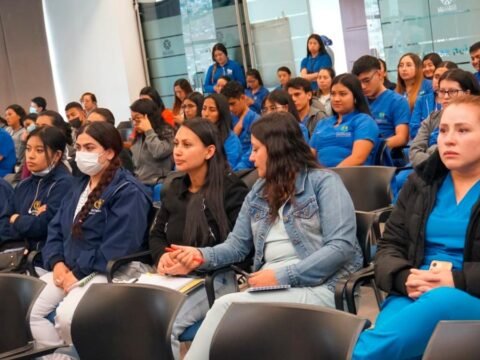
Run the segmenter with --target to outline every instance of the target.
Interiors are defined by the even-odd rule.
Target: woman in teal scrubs
[[[465,95],[454,98],[443,112],[439,127],[438,150],[411,175],[401,191],[395,208],[387,223],[383,237],[379,242],[375,263],[376,282],[380,288],[389,294],[376,321],[375,327],[362,333],[355,348],[353,359],[420,359],[437,323],[442,320],[480,320],[480,200],[480,96]]]

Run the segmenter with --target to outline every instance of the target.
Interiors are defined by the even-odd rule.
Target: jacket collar
[[[419,177],[426,183],[430,185],[434,183],[439,181],[443,181],[443,180],[449,172],[448,168],[444,165],[440,158],[439,152],[437,150],[424,162],[417,167],[416,171]]]

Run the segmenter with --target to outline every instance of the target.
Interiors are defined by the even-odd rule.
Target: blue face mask
[[[34,130],[36,129],[36,125],[34,124],[30,124],[32,125],[29,125],[26,129],[28,133],[30,133]]]
[[[29,112],[32,113],[37,113],[36,107],[35,109],[33,106],[30,106],[29,108]]]

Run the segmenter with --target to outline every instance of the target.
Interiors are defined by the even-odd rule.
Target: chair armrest
[[[374,282],[374,265],[370,263],[370,265],[356,272],[349,277],[347,282],[345,286],[345,298],[347,303],[348,311],[353,314],[357,314],[357,311],[355,301],[355,290],[358,285],[368,282]]]
[[[152,264],[152,251],[150,250],[145,251],[129,255],[119,258],[108,261],[106,270],[107,274],[107,279],[110,284],[113,279],[115,273],[120,267],[133,261],[138,261],[149,264]]]
[[[39,250],[31,250],[27,257],[27,264],[26,264],[28,272],[31,274],[29,275],[39,278],[39,274],[36,272],[34,264],[37,259],[41,254],[41,251]]]
[[[227,266],[215,270],[211,272],[209,272],[205,278],[205,288],[209,305],[211,308],[215,300],[215,289],[214,282],[218,275],[225,274],[225,273],[232,272],[233,274],[234,270],[229,266]],[[237,293],[239,291],[238,286],[239,285],[236,285],[236,289]]]

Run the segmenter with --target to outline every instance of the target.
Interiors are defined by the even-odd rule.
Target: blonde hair
[[[406,85],[404,80],[400,76],[398,69],[402,60],[403,59],[408,56],[411,58],[414,63],[415,67],[415,74],[414,83],[410,93],[407,94],[408,98],[407,98],[411,112],[414,106],[420,89],[422,85],[423,77],[422,62],[418,55],[411,53],[407,53],[402,55],[397,65],[397,81],[396,92],[403,95],[406,91]]]

